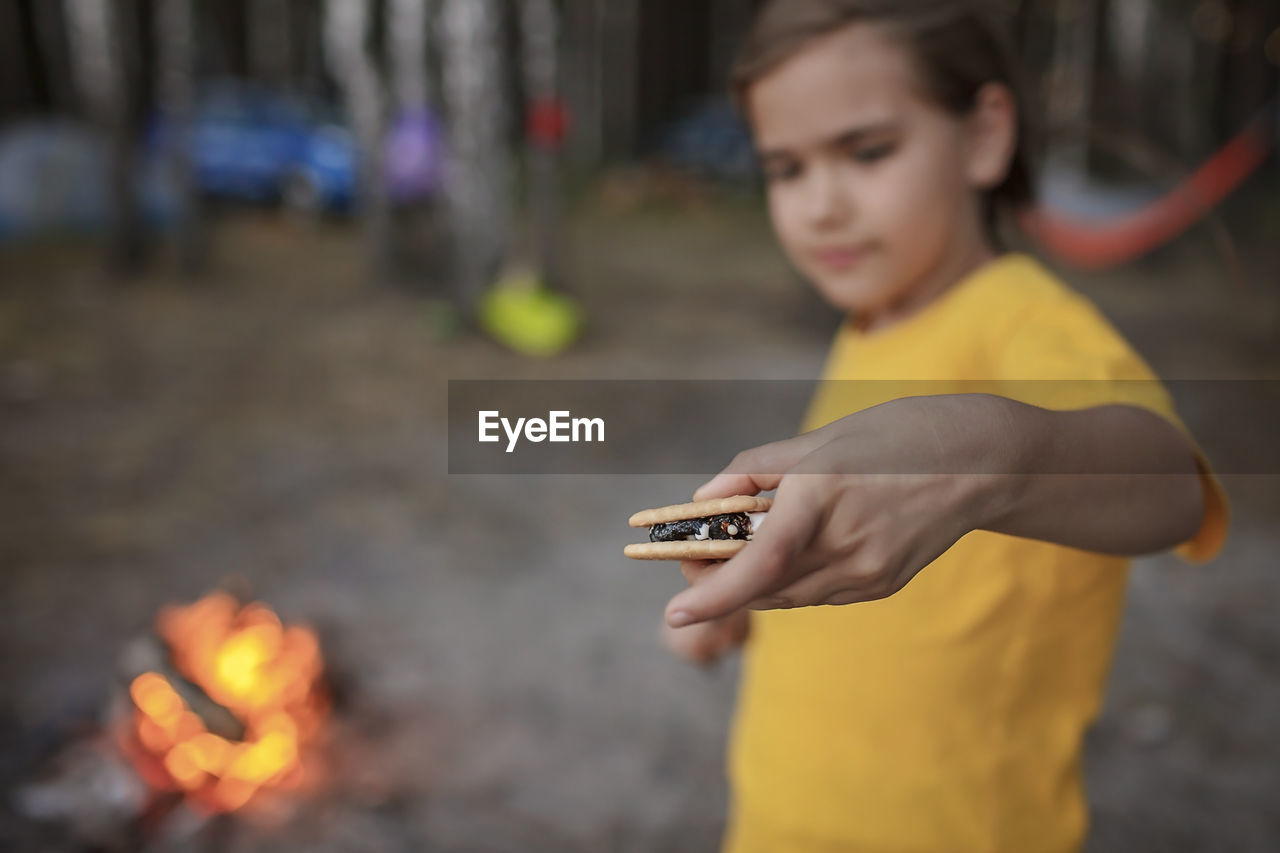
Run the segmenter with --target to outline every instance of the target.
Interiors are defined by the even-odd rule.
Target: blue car
[[[208,195],[258,202],[282,201],[289,207],[308,212],[349,209],[357,191],[358,148],[350,131],[341,122],[337,110],[325,102],[283,95],[258,86],[235,82],[221,82],[205,86],[198,98],[191,143],[194,175],[198,189]],[[387,141],[389,189],[393,198],[401,201],[430,194],[438,189],[442,155],[441,133],[429,115],[417,121],[396,121]],[[160,118],[153,127],[152,144],[162,150],[172,143],[170,127]],[[391,159],[402,149],[415,152],[412,164],[399,163]]]

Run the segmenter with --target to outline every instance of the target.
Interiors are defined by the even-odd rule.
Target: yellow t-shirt
[[[1080,770],[1082,736],[1098,711],[1124,598],[1129,560],[981,530],[965,536],[890,599],[854,605],[753,613],[728,761],[734,794],[725,849],[734,853],[786,853],[790,851],[926,851],[930,853],[1073,851],[1081,845],[1088,823]],[[1027,255],[1005,255],[952,287],[927,307],[893,327],[867,335],[846,324],[836,336],[824,374],[825,380],[881,380],[821,384],[805,421],[806,431],[887,399],[921,393],[989,391],[1050,408],[1077,408],[1109,402],[1129,402],[1155,410],[1183,428],[1153,372],[1087,299],[1075,293]],[[1220,485],[1202,462],[1207,508],[1200,532],[1177,550],[1190,561],[1212,558],[1226,537],[1227,505]]]

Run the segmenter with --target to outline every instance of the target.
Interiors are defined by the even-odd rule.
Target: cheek
[[[794,196],[786,191],[786,187],[772,187],[767,190],[766,200],[770,219],[776,236],[785,252],[794,258],[796,254],[795,250],[803,234],[803,223],[801,213],[796,204]]]
[[[955,173],[937,157],[925,155],[913,158],[903,158],[884,171],[876,191],[878,222],[886,230],[884,237],[890,240],[916,242],[927,235],[934,236],[944,228],[953,215],[956,186]]]
[[[953,151],[922,146],[919,150],[890,164],[877,176],[874,192],[868,195],[867,213],[879,238],[892,250],[898,262],[912,266],[927,266],[941,253],[945,251],[967,197],[967,191]]]

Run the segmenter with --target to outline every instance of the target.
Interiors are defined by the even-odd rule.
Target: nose
[[[804,187],[803,209],[806,219],[812,227],[824,227],[843,223],[852,212],[852,203],[840,180],[836,170],[828,166],[811,169]]]

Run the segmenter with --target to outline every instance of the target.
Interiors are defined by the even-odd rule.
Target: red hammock
[[[1052,254],[1081,268],[1100,269],[1130,261],[1173,239],[1192,225],[1233,191],[1267,159],[1272,143],[1271,126],[1275,114],[1270,109],[1253,121],[1204,163],[1184,182],[1164,196],[1135,211],[1101,223],[1085,221],[1043,208],[1033,209],[1022,217],[1021,224],[1028,233]]]

